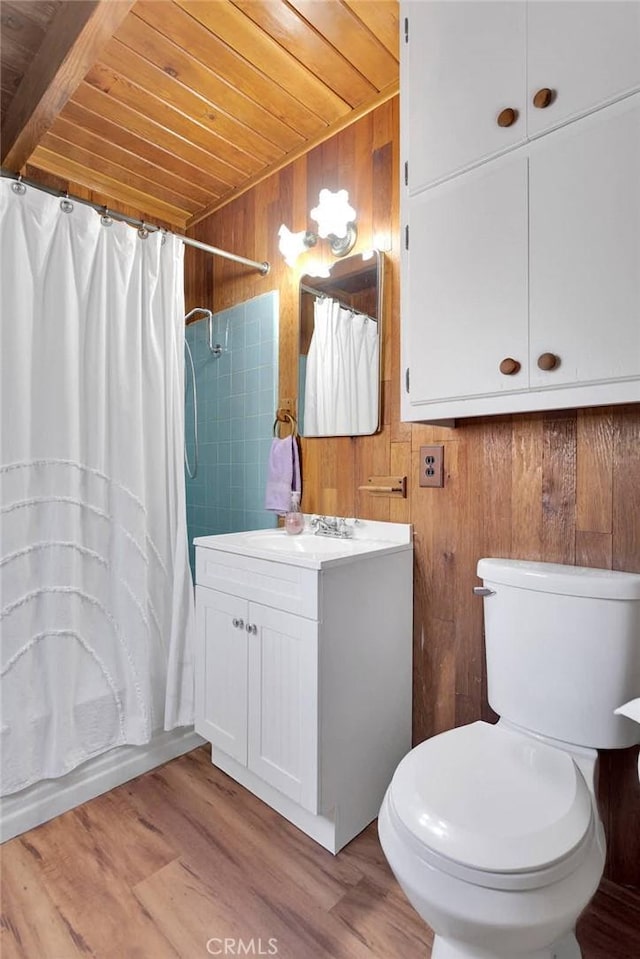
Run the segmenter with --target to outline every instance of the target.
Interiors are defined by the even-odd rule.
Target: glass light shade
[[[278,234],[279,238],[279,249],[283,256],[288,266],[295,267],[298,257],[309,248],[305,242],[306,231],[302,231],[295,233],[291,232],[283,223],[279,229]]]
[[[343,189],[334,193],[326,189],[321,189],[319,196],[319,205],[310,211],[310,215],[318,224],[318,233],[321,238],[332,236],[341,238],[346,237],[349,231],[349,225],[355,221],[356,215],[355,209],[348,204],[348,191]]]
[[[330,267],[322,263],[318,260],[313,260],[305,266],[306,274],[314,277],[323,278],[327,278],[331,276]]]

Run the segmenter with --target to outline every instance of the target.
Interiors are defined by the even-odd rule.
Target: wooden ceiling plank
[[[142,88],[130,78],[113,69],[111,55],[105,63],[97,63],[87,75],[86,81],[139,113],[148,117],[158,125],[159,144],[164,146],[165,130],[169,138],[175,133],[225,163],[233,180],[238,182],[261,167],[265,161],[261,158],[247,155],[244,151],[234,151],[233,145],[217,136],[199,122],[197,116],[180,105],[184,102],[183,98],[172,100],[164,90],[162,96],[154,96],[148,87]],[[170,94],[183,93],[182,89],[178,85]],[[153,75],[157,70],[153,68],[148,71]]]
[[[25,163],[41,138],[84,77],[86,72],[133,5],[134,0],[77,0],[60,7],[10,106],[2,128],[2,163],[10,169],[19,170]]]
[[[20,70],[8,65],[3,60],[2,65],[2,69],[0,75],[0,88],[13,96],[22,80],[23,75]]]
[[[144,218],[151,221],[157,216],[174,225],[183,228],[188,216],[187,212],[125,185],[120,181],[97,170],[89,170],[82,164],[65,157],[58,156],[55,152],[39,146],[34,152],[29,162],[34,166],[63,177],[68,180],[82,185],[91,190],[101,191],[118,203],[129,204],[139,210]]]
[[[253,171],[271,158],[275,147],[258,136],[251,136],[247,130],[217,111],[208,100],[169,77],[162,69],[114,39],[104,54],[102,64],[97,64],[92,73],[104,65],[129,84],[128,97],[135,91],[137,101],[134,107],[145,112],[156,104],[156,113],[161,103],[166,113],[172,114],[170,129],[188,126],[191,131],[184,134],[232,166],[245,173]],[[234,143],[234,135],[241,136],[242,142]]]
[[[87,148],[61,138],[49,131],[42,138],[40,146],[61,157],[67,158],[75,163],[86,167],[89,180],[94,171],[117,179],[123,186],[133,189],[146,196],[158,197],[157,191],[154,191],[152,182],[131,169]],[[177,209],[185,210],[189,216],[202,207],[200,204],[165,187],[162,192],[163,201]]]
[[[18,10],[23,17],[31,21],[38,26],[44,31],[48,29],[55,15],[62,4],[62,0],[13,0],[9,3],[4,0],[2,0],[2,7],[3,15],[5,9],[10,7]],[[4,15],[2,20],[4,25]]]
[[[74,94],[74,102],[108,119],[145,140],[156,144],[202,170],[207,171],[232,188],[243,180],[244,174],[220,160],[211,150],[204,149],[185,136],[177,123],[172,131],[162,121],[167,118],[162,113],[162,120],[157,120],[152,109],[145,115],[135,110],[122,100],[114,96],[110,92],[85,81]]]
[[[117,34],[118,40],[163,70],[167,74],[166,83],[177,82],[196,92],[211,103],[215,112],[215,123],[228,131],[229,139],[250,150],[252,141],[259,136],[262,151],[271,149],[271,160],[300,143],[303,137],[249,98],[222,80],[210,69],[191,57],[189,51],[183,50],[133,13],[122,25]]]
[[[349,8],[341,3],[319,3],[315,0],[288,0],[289,4],[309,23],[365,77],[379,90],[383,88],[393,81],[398,72],[398,62],[366,27],[362,23]]]
[[[386,48],[396,61],[399,62],[399,12],[397,0],[342,0],[368,28]]]
[[[2,35],[2,56],[0,65],[2,73],[8,68],[23,75],[28,68],[34,55],[33,52],[26,47],[22,46],[14,36],[8,32],[3,30]]]
[[[146,159],[161,169],[171,172],[177,177],[199,188],[204,194],[221,196],[228,189],[229,184],[212,176],[206,171],[188,162],[183,158],[132,132],[122,124],[113,122],[105,116],[83,107],[74,100],[68,102],[58,119],[68,120],[138,156]],[[51,131],[55,132],[55,124]]]
[[[27,51],[34,52],[38,50],[45,36],[45,28],[25,15],[25,10],[8,0],[3,0],[0,9],[0,19],[3,36],[3,42],[9,37]]]
[[[234,5],[241,10],[286,50],[297,58],[332,90],[353,107],[365,102],[377,93],[375,86],[369,83],[353,66],[286,3],[275,3],[270,0],[233,0]]]
[[[305,103],[285,90],[273,77],[274,72],[272,63],[265,63],[265,70],[259,67],[260,61],[249,61],[240,56],[213,32],[174,3],[169,5],[163,0],[139,0],[136,4],[136,15],[158,31],[162,33],[228,84],[292,129],[305,137],[316,134],[319,126],[326,124]],[[217,18],[217,9],[226,5],[219,2],[214,9],[214,23]]]
[[[97,155],[107,163],[119,165],[139,176],[148,183],[146,192],[153,195],[171,190],[176,196],[197,209],[212,201],[210,194],[186,180],[181,179],[168,171],[155,165],[146,157],[122,148],[106,137],[106,131],[97,134],[66,119],[61,114],[50,129],[49,134],[85,150]],[[42,142],[46,146],[44,138]]]
[[[350,106],[331,89],[240,10],[228,2],[219,2],[214,5],[196,0],[174,0],[180,7],[248,61],[257,64],[268,64],[269,71],[280,86],[305,104],[326,123],[330,123],[349,112]]]
[[[347,117],[328,128],[314,140],[310,141],[302,148],[290,154],[281,161],[263,170],[257,175],[245,181],[237,191],[221,198],[221,200],[202,210],[192,216],[187,223],[187,228],[190,229],[206,218],[272,175],[278,172],[356,121],[369,113],[399,93],[399,80],[396,81],[378,94],[376,98],[371,100],[351,112]]]

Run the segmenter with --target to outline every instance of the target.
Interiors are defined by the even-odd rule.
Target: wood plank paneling
[[[353,107],[370,97],[375,89],[374,84],[364,76],[310,25],[296,15],[294,10],[284,4],[275,4],[267,0],[235,0],[235,5],[293,56],[298,57],[303,49],[305,66],[338,96]]]
[[[270,289],[280,290],[280,394],[296,396],[297,344],[297,282],[308,266],[289,270],[277,250],[277,231],[281,222],[298,231],[311,225],[307,217],[321,187],[347,188],[358,214],[358,251],[373,245],[376,234],[392,234],[388,259],[388,338],[385,342],[384,430],[372,438],[302,440],[305,510],[412,521],[415,533],[414,660],[414,738],[416,742],[457,724],[493,715],[487,703],[481,603],[472,595],[478,558],[489,555],[640,570],[640,406],[462,420],[455,429],[399,422],[399,248],[397,102],[396,98],[201,223],[194,232],[200,239],[219,245],[232,241],[236,251],[272,261],[270,276],[248,275],[235,265],[213,262],[211,287],[198,286],[199,304],[216,310]],[[603,771],[602,810],[609,841],[608,875],[618,881],[640,884],[636,863],[640,860],[640,833],[631,810],[639,787],[633,767],[633,750],[609,754]],[[409,471],[409,496],[405,502],[360,493],[355,488],[370,476],[397,468]],[[421,489],[417,484],[419,445],[442,442],[445,446],[445,488]],[[259,223],[263,244],[258,251],[243,215],[247,208],[261,213],[250,222]],[[242,7],[265,13],[266,4],[241,3]],[[634,797],[633,802],[619,803],[620,793]]]
[[[34,150],[65,104],[82,81],[85,75],[133,4],[134,0],[119,0],[115,3],[104,0],[79,0],[60,6],[34,55],[2,122],[2,164],[14,171],[20,170],[31,156]]]
[[[279,85],[290,94],[300,100],[313,112],[327,123],[349,112],[349,106],[292,55],[266,34],[256,29],[254,24],[242,11],[230,4],[204,4],[199,0],[175,0],[183,9],[209,29],[250,63],[269,63],[272,76],[277,76]]]
[[[218,181],[190,213],[189,225],[195,224],[398,93],[399,73],[397,46],[398,6],[394,0],[371,0],[310,2],[218,0],[213,4],[192,0],[77,0],[66,2],[3,0],[1,45],[4,165],[19,172],[27,161],[45,175],[63,168],[70,148],[56,154],[63,141],[76,150],[86,148],[87,137],[102,135],[91,115],[104,116],[111,142],[136,154],[138,172],[150,163],[145,189],[148,207],[174,204],[172,178],[180,158],[198,168],[200,188],[205,189],[208,174]],[[102,189],[107,155],[96,165],[89,149],[82,164],[77,155],[67,174],[94,189]],[[75,125],[55,143],[42,139],[67,103],[92,111],[62,117]],[[128,204],[132,198],[127,189],[120,195],[114,178],[115,200]],[[87,85],[107,95],[87,102]],[[77,164],[86,166],[80,177]],[[340,162],[349,162],[343,150]]]

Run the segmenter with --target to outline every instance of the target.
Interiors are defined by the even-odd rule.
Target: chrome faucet
[[[344,518],[321,516],[313,516],[309,525],[314,531],[315,535],[328,536],[345,539],[353,537],[353,529],[349,526]]]

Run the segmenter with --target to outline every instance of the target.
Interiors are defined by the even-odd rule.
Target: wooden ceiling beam
[[[133,5],[136,0],[69,0],[61,6],[45,36],[10,105],[1,132],[1,157],[3,166],[16,172],[21,169],[94,63]]]

